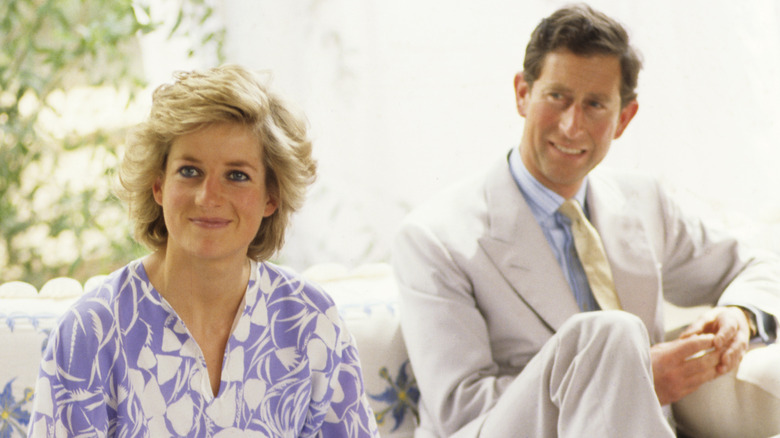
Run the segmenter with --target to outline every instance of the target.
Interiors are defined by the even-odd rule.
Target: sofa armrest
[[[0,365],[0,398],[4,405],[0,407],[0,430],[9,437],[26,437],[33,401],[33,392],[43,351],[47,343],[49,334],[59,318],[83,291],[80,283],[71,278],[59,278],[48,281],[41,289],[40,293],[30,284],[19,282],[11,282],[0,285]]]
[[[692,394],[673,404],[673,412],[681,436],[694,437],[729,438],[746,437],[767,437],[780,435],[780,389],[780,375],[777,371],[780,363],[780,346],[776,345],[767,346],[760,343],[753,343],[738,369],[705,384]],[[665,302],[665,322],[667,327],[666,340],[676,339],[683,329],[711,307],[703,306],[688,308],[681,308]]]

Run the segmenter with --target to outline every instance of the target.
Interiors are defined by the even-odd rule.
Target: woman
[[[307,186],[314,180],[316,168],[304,125],[248,71],[233,65],[202,72],[179,73],[174,83],[156,89],[149,119],[132,134],[119,173],[121,196],[135,221],[135,237],[154,252],[111,274],[98,289],[85,294],[60,321],[46,348],[37,385],[29,436],[236,436],[249,431],[251,436],[377,436],[374,418],[365,396],[356,348],[331,299],[319,289],[266,260],[281,247],[290,214],[300,208]]]

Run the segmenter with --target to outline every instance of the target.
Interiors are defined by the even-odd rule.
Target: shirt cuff
[[[746,305],[739,304],[734,306],[744,309],[753,315],[756,328],[756,334],[751,338],[751,342],[756,341],[760,341],[768,345],[774,343],[777,337],[777,328],[778,324],[777,319],[774,315],[763,311],[755,307]]]

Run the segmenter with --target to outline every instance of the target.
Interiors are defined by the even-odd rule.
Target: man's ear
[[[518,113],[523,117],[526,117],[526,107],[530,92],[530,86],[525,80],[523,73],[524,72],[520,72],[515,75],[514,82],[515,96],[517,108]]]
[[[638,102],[634,99],[622,108],[619,115],[618,121],[618,125],[615,132],[614,139],[618,139],[622,134],[630,122],[636,114],[638,110]]]

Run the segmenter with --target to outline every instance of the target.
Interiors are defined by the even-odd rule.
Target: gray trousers
[[[644,326],[639,318],[626,312],[612,311],[583,313],[572,317],[532,360],[509,387],[492,409],[460,430],[454,437],[476,436],[492,438],[513,437],[675,437],[674,433],[659,403],[654,390],[648,337]]]

